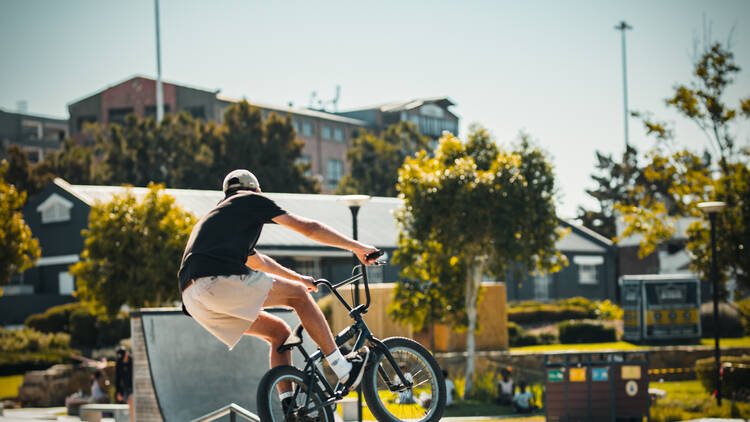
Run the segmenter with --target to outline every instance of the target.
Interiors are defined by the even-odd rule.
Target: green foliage
[[[750,298],[748,298],[735,302],[733,305],[739,313],[741,318],[744,332],[745,335],[750,335]]]
[[[397,195],[396,185],[398,180],[398,171],[406,157],[410,157],[422,150],[429,150],[429,140],[420,134],[416,126],[409,122],[401,122],[388,127],[379,137],[372,133],[361,130],[358,136],[351,141],[351,145],[347,152],[347,160],[349,164],[350,174],[343,177],[339,184],[336,193],[341,194],[362,194],[393,197]]]
[[[442,138],[433,159],[424,150],[412,158],[407,158],[399,173],[398,187],[406,206],[396,214],[400,225],[399,248],[394,255],[394,262],[401,266],[403,279],[410,280],[397,284],[394,303],[388,310],[391,315],[418,328],[431,321],[447,323],[458,328],[467,326],[467,308],[476,306],[479,294],[479,279],[487,270],[494,274],[502,274],[520,267],[528,270],[558,271],[566,262],[553,245],[562,235],[557,230],[554,202],[555,187],[551,166],[542,152],[532,147],[525,137],[513,151],[502,151],[479,134],[472,134],[466,144],[449,134]],[[475,159],[488,169],[482,171]]]
[[[508,338],[510,347],[517,347],[552,344],[556,343],[557,337],[552,333],[541,333],[537,335],[527,332],[519,325],[510,321],[508,323]]]
[[[70,355],[78,352],[70,347],[70,335],[62,333],[43,333],[27,328],[20,330],[7,330],[0,327],[0,374],[20,373],[27,369],[45,368],[54,364],[66,362],[70,359]]]
[[[7,173],[5,175],[6,181],[14,186],[20,191],[26,192],[27,196],[33,196],[46,186],[54,177],[52,173],[42,165],[38,164],[34,166],[31,165],[25,152],[18,145],[12,145],[6,149],[8,165]]]
[[[291,192],[312,193],[320,191],[316,180],[304,175],[310,165],[299,161],[303,145],[301,141],[297,140],[290,116],[280,117],[274,113],[269,114],[264,124],[260,110],[244,100],[230,106],[225,113],[224,124],[225,154],[219,162],[223,165],[223,175],[236,168],[247,168],[257,176],[263,190],[271,192]]]
[[[616,321],[618,320],[622,320],[624,312],[622,308],[615,304],[611,302],[607,299],[607,300],[597,302],[596,314],[599,319]]]
[[[495,398],[497,389],[494,382],[494,374],[491,372],[486,372],[482,374],[473,374],[471,386],[472,386],[471,390],[467,395],[462,397],[465,399],[488,403],[492,402]]]
[[[0,242],[3,246],[0,250],[0,285],[8,283],[15,272],[22,272],[33,265],[40,256],[38,241],[33,237],[30,229],[24,220],[21,210],[26,199],[26,194],[5,180],[5,174],[9,165],[4,159],[0,164]]]
[[[46,155],[44,161],[37,166],[39,171],[45,171],[54,174],[72,184],[92,184],[94,181],[93,177],[95,161],[94,158],[94,149],[88,146],[80,145],[75,142],[71,139],[64,140],[60,151]]]
[[[53,307],[41,314],[30,315],[25,322],[25,327],[44,333],[55,333],[62,332],[70,334],[70,342],[74,347],[91,348],[115,345],[122,339],[130,337],[130,321],[128,315],[122,312],[115,317],[111,317],[104,315],[97,315],[87,306],[79,302],[76,302]]]
[[[720,337],[726,337],[733,338],[742,337],[744,333],[743,321],[741,315],[737,309],[727,304],[719,303]],[[703,303],[700,310],[701,314],[701,319],[702,333],[703,337],[713,337],[714,333],[713,302]]]
[[[77,297],[100,312],[105,311],[110,316],[115,316],[122,305],[126,304],[132,308],[163,305],[177,299],[175,280],[183,250],[195,220],[193,216],[174,204],[174,198],[162,192],[163,188],[158,185],[150,185],[148,194],[139,202],[131,191],[116,196],[109,202],[95,204],[91,209],[88,229],[84,230],[85,245],[80,261],[71,267],[71,271],[77,278]]]
[[[608,300],[602,301],[594,301],[581,297],[575,297],[567,299],[562,299],[552,303],[544,303],[533,301],[524,301],[511,303],[508,309],[508,319],[519,324],[531,324],[543,321],[548,323],[562,321],[580,319],[589,319],[618,320],[622,319],[622,309]]]
[[[651,387],[662,389],[667,393],[667,397],[651,403],[650,410],[652,421],[694,420],[708,417],[735,418],[750,418],[750,403],[736,402],[729,400],[724,400],[721,409],[716,405],[715,399],[708,394],[701,385],[699,381],[679,381],[677,382],[669,382],[651,383]]]
[[[688,241],[687,248],[692,256],[691,269],[705,279],[709,279],[711,259],[708,220],[696,206],[700,201],[724,201],[728,205],[717,217],[717,260],[722,283],[732,276],[744,287],[750,287],[750,253],[746,242],[750,237],[750,195],[750,152],[747,148],[737,151],[734,130],[736,119],[750,116],[745,110],[750,99],[741,99],[739,112],[723,101],[723,94],[734,81],[734,77],[741,69],[735,64],[733,53],[719,43],[704,46],[703,52],[694,64],[693,77],[690,83],[677,85],[667,104],[673,107],[684,117],[694,122],[705,134],[713,150],[718,152],[718,172],[713,172],[711,156],[706,152],[702,157],[685,150],[681,151],[673,145],[674,133],[663,123],[653,121],[647,114],[643,119],[647,132],[655,135],[659,146],[649,154],[649,161],[642,171],[648,188],[637,185],[628,187],[628,199],[614,206],[623,216],[625,228],[621,236],[643,235],[638,254],[642,257],[652,253],[658,244],[674,235],[676,218],[691,217],[699,218],[688,229]]]
[[[750,384],[747,383],[750,378],[750,355],[745,355],[741,356],[721,356],[722,372],[721,377],[722,393],[724,397],[745,402],[750,401]],[[716,390],[715,375],[715,359],[712,357],[696,360],[696,375],[706,391],[711,394]]]
[[[566,321],[558,324],[559,339],[561,344],[590,343],[594,343],[613,342],[617,341],[616,329],[597,322],[579,321]]]
[[[28,317],[24,324],[28,328],[45,333],[70,332],[70,317],[73,311],[83,306],[76,302],[54,306],[48,309],[44,313],[38,314],[34,314]]]

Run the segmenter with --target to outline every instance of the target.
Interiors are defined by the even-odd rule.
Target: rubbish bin
[[[546,400],[545,407],[547,422],[587,422],[591,421],[632,422],[648,421],[649,415],[648,374],[648,352],[631,352],[559,353],[545,355],[545,370]]]

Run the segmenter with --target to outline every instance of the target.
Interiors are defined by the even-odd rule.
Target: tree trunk
[[[472,387],[472,378],[474,370],[475,356],[475,331],[477,323],[477,307],[478,295],[484,270],[486,260],[487,256],[481,256],[474,259],[470,268],[467,274],[466,285],[465,304],[468,320],[466,347],[467,357],[466,366],[465,381],[464,398],[469,397]]]

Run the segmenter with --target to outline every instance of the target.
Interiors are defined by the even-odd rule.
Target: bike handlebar
[[[360,309],[361,314],[370,306],[370,295],[367,274],[363,264],[358,264],[355,268],[360,267],[360,273],[334,285],[326,279],[319,279],[314,281],[313,284],[317,286],[322,284],[328,287],[331,291],[342,303],[350,312],[353,310],[342,296],[338,293],[337,289],[344,286],[360,280],[360,279],[364,280],[364,284],[366,299],[366,304],[357,306],[355,309]],[[385,265],[385,261],[375,261],[375,260],[386,253],[382,250],[378,250],[365,256],[367,262],[373,261],[370,265]]]

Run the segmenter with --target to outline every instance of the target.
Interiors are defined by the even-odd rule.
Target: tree
[[[261,111],[244,100],[231,105],[225,112],[224,121],[225,155],[218,161],[223,164],[223,175],[236,168],[245,168],[253,172],[258,178],[263,190],[273,192],[308,193],[318,192],[320,188],[316,180],[305,175],[310,165],[300,161],[303,143],[297,139],[290,116],[280,117],[274,113],[270,113],[264,124]]]
[[[114,317],[123,304],[133,307],[154,306],[162,305],[178,298],[179,294],[176,288],[176,276],[183,251],[191,230],[196,220],[193,216],[176,205],[172,197],[162,192],[164,186],[151,184],[147,195],[139,202],[131,191],[116,196],[109,202],[95,204],[91,209],[88,229],[84,230],[84,249],[81,254],[81,261],[71,266],[71,273],[77,277],[77,296],[97,310]]]
[[[5,177],[7,182],[14,185],[19,190],[25,192],[27,196],[32,196],[43,189],[54,177],[50,169],[40,163],[34,166],[31,165],[27,156],[19,146],[12,145],[6,149],[8,164],[8,168]]]
[[[599,210],[588,210],[582,207],[578,207],[578,218],[585,226],[610,239],[614,239],[616,235],[616,223],[615,204],[627,204],[634,205],[629,192],[630,188],[637,185],[644,186],[644,181],[642,172],[638,164],[638,150],[632,146],[628,145],[620,163],[611,156],[596,151],[597,162],[596,167],[599,172],[591,177],[597,184],[596,188],[586,190],[587,194],[595,198],[599,203]]]
[[[738,109],[732,108],[724,102],[723,95],[740,68],[735,64],[733,53],[718,42],[705,47],[702,54],[694,63],[693,80],[688,84],[675,86],[673,95],[665,101],[683,116],[692,121],[704,132],[711,148],[718,154],[717,171],[713,171],[710,154],[704,154],[703,158],[689,151],[676,149],[674,145],[674,133],[668,125],[653,120],[650,115],[642,116],[646,132],[657,137],[659,147],[652,152],[644,173],[648,182],[661,187],[657,195],[641,195],[637,187],[630,188],[632,195],[638,198],[636,205],[621,204],[615,207],[622,214],[626,224],[622,237],[637,234],[644,235],[639,250],[641,257],[651,253],[659,243],[671,237],[674,232],[674,219],[682,217],[694,217],[699,218],[688,229],[688,248],[694,256],[690,267],[707,279],[709,274],[710,250],[706,217],[696,208],[699,202],[709,200],[723,200],[728,206],[718,215],[717,224],[719,230],[717,255],[722,281],[730,276],[750,288],[747,246],[750,242],[750,218],[746,204],[748,164],[750,160],[748,148],[738,151],[732,126],[739,117],[750,118],[750,98],[740,100]]]
[[[475,126],[466,144],[448,133],[442,137],[433,159],[424,150],[406,160],[399,172],[398,189],[405,205],[395,216],[400,225],[399,248],[394,255],[394,262],[402,267],[402,276],[410,281],[397,284],[394,304],[388,312],[397,319],[421,328],[424,318],[432,317],[467,329],[467,348],[466,391],[471,391],[471,378],[474,368],[474,335],[481,279],[486,272],[502,277],[511,272],[517,274],[539,271],[558,271],[567,261],[554,247],[563,234],[558,229],[554,198],[556,190],[552,167],[544,154],[530,144],[527,136],[523,136],[519,145],[510,152],[498,148],[484,129]],[[443,309],[443,314],[431,313],[434,308]]]
[[[429,139],[421,135],[415,125],[410,122],[401,122],[390,126],[379,136],[361,129],[359,135],[354,139],[347,153],[347,159],[350,169],[350,174],[343,177],[338,186],[336,193],[341,194],[362,194],[393,197],[397,195],[396,187],[398,172],[406,157],[412,156],[421,150],[429,150]]]
[[[94,152],[91,147],[77,144],[71,139],[64,139],[61,150],[46,157],[44,161],[39,164],[35,171],[48,171],[73,184],[93,184],[93,178]]]
[[[0,246],[0,284],[5,284],[9,282],[12,275],[16,272],[22,272],[33,265],[40,256],[38,241],[32,237],[31,230],[25,222],[21,210],[26,198],[25,192],[19,190],[13,185],[6,182],[5,175],[9,166],[4,159],[0,164]]]

